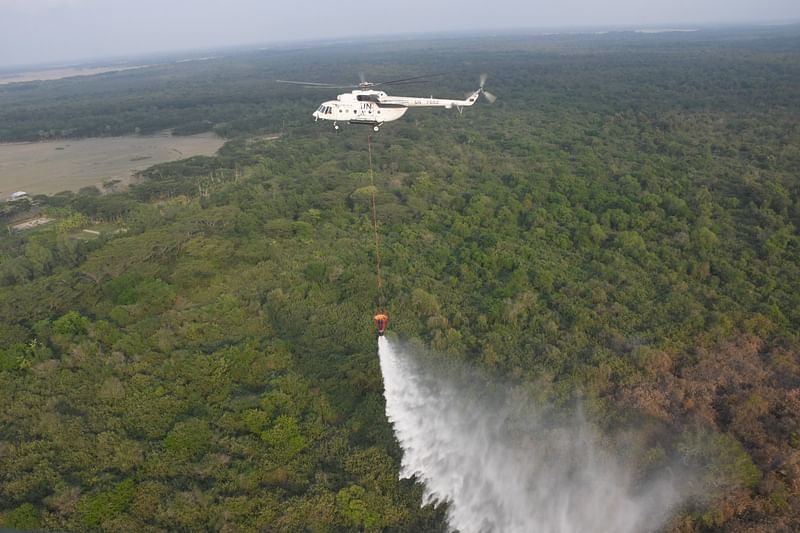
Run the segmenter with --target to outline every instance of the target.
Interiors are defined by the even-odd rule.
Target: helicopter
[[[339,122],[370,125],[376,133],[384,123],[400,119],[410,107],[439,107],[447,109],[455,108],[461,113],[464,107],[470,107],[483,95],[490,103],[494,103],[497,97],[484,89],[487,77],[484,73],[480,77],[479,88],[461,100],[426,97],[392,96],[377,88],[387,86],[420,83],[429,76],[421,76],[377,83],[367,82],[362,75],[359,85],[339,86],[333,84],[282,80],[276,82],[322,89],[355,89],[348,93],[339,94],[336,99],[323,102],[312,115],[316,121],[321,120],[333,121],[334,130],[340,130]]]

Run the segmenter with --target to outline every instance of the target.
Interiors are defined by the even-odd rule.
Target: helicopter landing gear
[[[334,123],[334,129],[338,131],[340,128],[338,124],[336,123]]]
[[[377,125],[373,126],[373,131],[378,132],[380,129],[380,125]]]

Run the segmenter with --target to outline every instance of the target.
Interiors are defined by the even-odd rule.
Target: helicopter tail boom
[[[441,107],[445,108],[460,107],[468,107],[474,105],[481,93],[480,88],[462,100],[446,99],[441,99],[432,97],[428,98],[397,96],[384,96],[379,98],[379,104],[384,105],[397,105],[407,107]]]

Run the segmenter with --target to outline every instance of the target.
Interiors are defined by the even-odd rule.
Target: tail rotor
[[[486,99],[492,105],[497,99],[497,97],[491,93],[485,90],[484,86],[487,80],[487,74],[483,72],[480,76],[479,91]]]

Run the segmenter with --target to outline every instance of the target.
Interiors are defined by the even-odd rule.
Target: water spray
[[[646,481],[637,480],[634,472],[600,444],[598,435],[580,414],[552,418],[527,398],[451,363],[445,367],[430,356],[422,355],[380,336],[379,341],[380,365],[384,380],[387,416],[403,451],[401,478],[415,478],[424,484],[424,503],[448,502],[448,525],[462,533],[586,533],[634,533],[655,531],[667,521],[670,511],[679,501],[680,481],[667,472]]]

